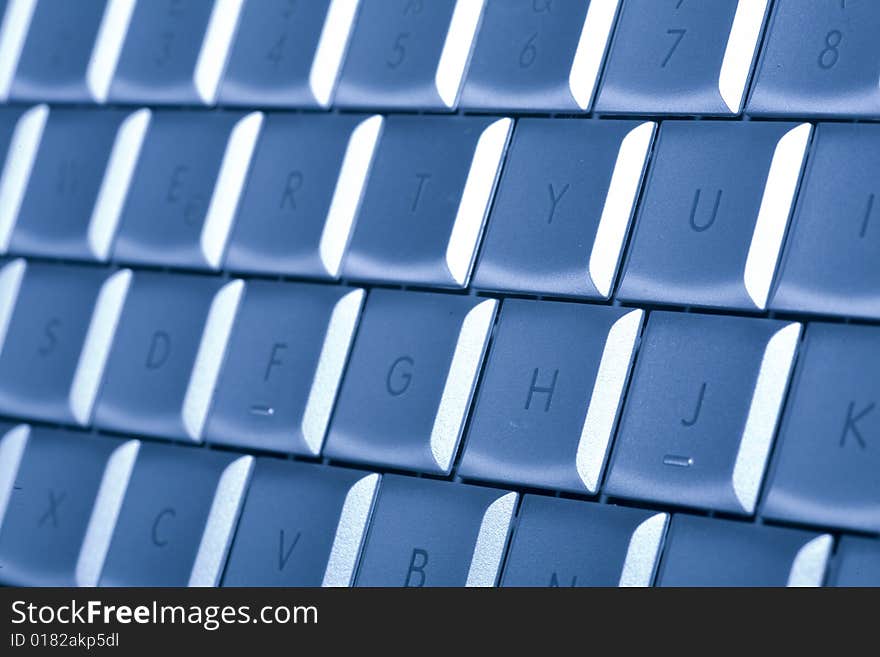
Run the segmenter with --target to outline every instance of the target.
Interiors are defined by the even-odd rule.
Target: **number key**
[[[832,115],[875,116],[880,110],[880,87],[877,82],[880,71],[880,44],[875,37],[880,31],[880,4],[867,0],[779,0],[774,7],[747,112],[752,115],[775,116],[828,116]]]

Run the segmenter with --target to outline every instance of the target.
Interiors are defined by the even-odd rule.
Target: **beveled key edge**
[[[381,474],[371,473],[356,481],[349,489],[344,500],[321,586],[326,587],[346,587],[351,586],[362,549],[367,527],[375,504],[377,490],[381,480]]]
[[[482,518],[466,580],[465,587],[493,587],[496,583],[508,538],[514,512],[518,498],[518,492],[508,492],[502,494],[489,505]]]

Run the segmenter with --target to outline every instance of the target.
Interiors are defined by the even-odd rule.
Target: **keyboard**
[[[0,0],[0,583],[24,586],[880,586],[880,152],[880,2],[847,0]]]

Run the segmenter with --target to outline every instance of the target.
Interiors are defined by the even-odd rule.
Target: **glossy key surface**
[[[829,585],[841,587],[880,587],[880,540],[866,538],[846,536],[839,541],[836,557],[836,562],[829,578]]]
[[[495,586],[498,577],[517,497],[516,493],[452,483],[388,475],[383,478],[357,576],[356,586],[395,586],[402,587],[451,586]]]

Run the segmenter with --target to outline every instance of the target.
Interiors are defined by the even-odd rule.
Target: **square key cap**
[[[224,266],[230,270],[321,278],[338,278],[373,159],[374,150],[382,130],[383,118],[378,115],[367,117],[351,115],[268,114],[252,162],[251,172],[241,198]]]
[[[654,122],[564,119],[519,119],[497,192],[473,281],[475,287],[491,290],[606,299],[610,296],[656,128]]]
[[[775,310],[853,316],[880,319],[880,269],[876,266],[880,259],[880,190],[877,185],[880,174],[880,126],[864,124],[839,124],[823,123],[817,127],[802,185],[770,305]]]
[[[756,56],[768,4],[768,0],[713,0],[709,2],[684,0],[624,0],[605,66],[602,84],[595,109],[601,113],[669,114],[739,114],[744,101],[753,62]]]
[[[150,110],[143,109],[132,112],[113,110],[53,109],[46,123],[17,216],[9,247],[11,251],[19,254],[87,260],[107,260],[112,246],[120,205],[126,194],[150,118]]]
[[[114,254],[117,260],[131,263],[209,269],[219,269],[262,122],[262,114],[258,112],[247,114],[219,112],[167,111],[153,113],[121,216]]]
[[[460,105],[469,109],[572,112],[589,109],[607,44],[613,27],[618,1],[556,2],[545,0],[488,0],[471,59]]]
[[[493,587],[497,581],[517,500],[517,493],[493,489],[425,479],[387,475],[383,479],[364,549],[356,581],[356,586],[451,587]]]
[[[65,103],[101,103],[105,101],[126,29],[124,23],[136,3],[125,0],[27,0],[13,3],[21,6],[30,5],[31,15],[21,47],[9,96],[16,101],[39,101]]]
[[[876,118],[880,110],[880,87],[878,83],[880,48],[877,36],[880,31],[880,3],[870,0],[776,0],[769,23],[746,111],[753,115],[782,116],[858,116]]]
[[[839,541],[836,559],[829,580],[829,586],[846,587],[880,587],[880,540],[848,536],[844,536]]]
[[[763,517],[818,525],[880,533],[880,429],[880,381],[876,378],[880,364],[880,327],[834,325],[813,323],[809,325],[782,424],[762,510]]]
[[[252,281],[248,286],[237,317],[205,431],[205,439],[210,442],[317,456],[320,452],[357,323],[364,295],[363,290],[344,287]]]
[[[138,272],[133,277],[115,333],[106,368],[103,386],[95,411],[95,424],[102,428],[119,432],[200,441],[211,400],[244,287],[244,281],[191,276],[175,276],[150,272]]]
[[[811,133],[810,123],[706,122],[665,122],[661,128],[617,296],[624,300],[754,310],[765,309]]]
[[[96,562],[103,558],[114,520],[110,507],[121,502],[128,470],[137,449],[137,440],[124,442],[80,434],[19,425],[13,429],[5,428],[0,439],[0,582],[15,586],[94,586],[97,581]]]
[[[611,496],[749,514],[753,514],[802,328],[799,323],[725,316],[655,312],[649,317],[619,428],[604,492]]]
[[[358,0],[246,0],[238,25],[219,93],[219,104],[276,107],[329,107],[358,6]]]
[[[818,535],[797,530],[723,520],[675,515],[670,525],[657,582],[657,586],[676,587],[784,587],[815,587],[822,586],[833,540],[829,534]]]
[[[353,581],[380,479],[378,474],[271,459],[257,459],[224,575],[223,586],[350,586]]]
[[[0,414],[85,426],[89,424],[116,326],[131,276],[131,271],[121,270],[113,273],[103,269],[47,264],[16,259],[5,264],[0,271],[0,295],[11,304],[0,307]]]
[[[543,496],[525,495],[503,573],[502,586],[566,587],[609,586],[648,587],[653,580],[668,521],[668,514]]]
[[[242,0],[151,0],[144,2],[119,2],[118,14],[114,27],[125,35],[109,91],[109,101],[116,103],[134,103],[188,105],[198,104],[213,105],[242,6]]]
[[[455,108],[471,51],[472,43],[482,15],[485,0],[361,0],[357,18],[338,85],[335,105],[347,108],[404,108],[434,110],[446,110]]]
[[[190,449],[144,442],[140,448],[130,473],[124,498],[117,508],[118,517],[101,571],[100,586],[215,586],[219,584],[253,467],[253,457],[199,449]]]
[[[375,158],[343,269],[346,277],[358,280],[420,284],[449,287],[466,287],[508,140],[513,121],[506,118],[466,117],[395,116],[388,119]]]
[[[487,361],[458,474],[465,477],[588,493],[597,492],[638,338],[643,311],[630,309],[511,299],[504,302],[492,348]]]
[[[328,434],[324,455],[334,459],[448,474],[457,449],[495,315],[496,300],[465,296],[379,290],[372,290],[369,296]]]

